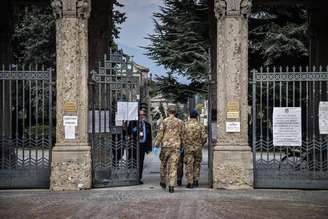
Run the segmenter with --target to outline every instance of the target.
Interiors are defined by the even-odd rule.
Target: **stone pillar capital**
[[[66,17],[70,17],[82,19],[88,19],[90,15],[91,9],[91,0],[52,0],[51,2],[51,6],[53,10],[54,16],[58,19],[64,18]]]
[[[215,5],[214,9],[215,11],[215,15],[217,19],[221,19],[227,16],[228,17],[232,17],[241,16],[248,17],[250,14],[252,2],[252,0],[215,0]]]

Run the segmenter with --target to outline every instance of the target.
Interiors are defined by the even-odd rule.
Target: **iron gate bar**
[[[0,73],[0,86],[2,86],[2,97],[0,100],[0,105],[2,108],[0,116],[1,121],[0,123],[2,132],[0,138],[1,159],[0,168],[0,188],[24,188],[47,187],[49,186],[50,167],[52,142],[52,91],[53,87],[52,78],[52,69],[45,69],[44,66],[30,65],[26,69],[24,65],[10,65],[6,68],[3,64]]]
[[[325,69],[321,67],[305,68],[300,67],[284,68],[260,68],[260,71],[252,70],[253,77],[252,86],[252,121],[253,131],[252,135],[254,172],[255,180],[255,187],[262,188],[295,188],[324,189],[328,189],[328,135],[320,135],[318,128],[318,105],[319,101],[328,101],[328,65]],[[272,140],[272,117],[273,107],[302,107],[302,146],[274,146]]]

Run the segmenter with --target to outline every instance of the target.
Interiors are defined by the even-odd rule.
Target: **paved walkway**
[[[304,218],[328,218],[328,191],[291,191],[287,190],[279,191],[264,190],[242,191],[221,191],[206,189],[205,188],[199,189],[189,190],[182,188],[178,188],[176,193],[171,194],[163,191],[157,186],[147,189],[140,187],[136,187],[108,189],[98,189],[75,192],[51,192],[44,190],[4,191],[0,191],[0,218],[6,219],[11,218],[84,218],[180,218],[227,218],[231,219],[248,218],[280,218],[284,218],[288,219],[295,218],[299,219]]]
[[[306,218],[328,218],[328,191],[277,190],[253,190],[237,191],[215,190],[209,189],[207,185],[207,178],[206,159],[204,159],[201,183],[201,188],[189,190],[184,187],[177,187],[176,192],[172,194],[162,190],[158,184],[159,180],[159,163],[157,157],[150,157],[146,159],[144,181],[145,185],[100,189],[95,189],[76,192],[50,192],[47,190],[0,190],[0,219],[15,218],[21,219],[26,218],[45,218],[49,219],[56,218],[129,218],[133,219],[138,218],[187,218],[226,218],[230,219],[248,218],[252,219],[273,218],[295,218],[299,219]]]
[[[146,156],[145,159],[144,164],[143,179],[144,183],[145,181],[146,187],[157,185],[159,184],[160,161],[158,156],[154,156],[152,153],[150,156]],[[208,150],[204,148],[203,153],[203,157],[201,165],[200,184],[201,187],[208,188]],[[184,175],[182,181],[184,185],[186,184],[185,177]]]

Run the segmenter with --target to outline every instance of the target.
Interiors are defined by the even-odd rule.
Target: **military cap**
[[[198,116],[198,113],[196,109],[192,109],[190,113],[190,117],[195,118]]]
[[[167,110],[169,112],[176,112],[176,105],[174,104],[169,104]]]

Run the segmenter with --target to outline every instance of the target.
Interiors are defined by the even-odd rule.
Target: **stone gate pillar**
[[[50,185],[50,189],[55,191],[64,190],[73,190],[86,189],[91,187],[91,148],[88,142],[87,127],[88,105],[88,88],[87,84],[88,76],[88,19],[90,12],[90,0],[53,0],[51,3],[56,19],[56,70],[57,74],[56,85],[56,117],[57,121],[56,128],[56,143],[53,149],[52,156]],[[64,126],[64,116],[72,116],[66,117],[67,127]]]
[[[248,17],[251,7],[251,0],[215,0],[215,13],[217,20],[217,111],[218,141],[213,150],[213,188],[238,189],[253,187],[253,166],[251,149],[248,140],[248,41]]]

